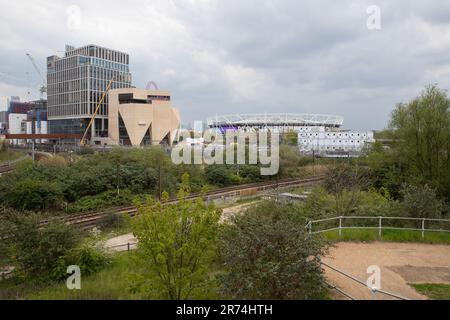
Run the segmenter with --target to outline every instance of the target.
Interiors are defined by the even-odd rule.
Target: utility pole
[[[162,168],[160,164],[159,169],[159,198],[161,201],[162,197]]]
[[[117,167],[117,194],[119,197],[120,193],[120,165],[118,162]]]
[[[32,143],[32,159],[34,163],[35,160],[35,142],[33,138]]]

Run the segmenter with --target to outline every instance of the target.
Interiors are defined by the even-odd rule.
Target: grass
[[[56,283],[48,285],[42,285],[30,282],[21,282],[16,279],[11,279],[0,281],[0,300],[14,299],[37,300],[143,300],[150,300],[159,298],[147,292],[134,290],[131,286],[133,282],[133,274],[141,274],[145,273],[145,266],[142,260],[138,259],[135,252],[114,253],[112,262],[107,268],[95,274],[81,279],[81,290],[68,290],[64,282]],[[218,299],[215,287],[208,290],[199,291],[192,299]]]
[[[450,245],[450,233],[440,232],[426,232],[423,239],[420,231],[402,230],[382,230],[381,240],[378,236],[378,230],[356,229],[348,229],[346,230],[342,230],[342,234],[340,237],[337,229],[335,230],[323,233],[323,236],[330,241],[363,241],[367,242],[374,241],[401,242],[415,242],[433,244],[446,244]]]
[[[422,294],[425,295],[431,299],[436,300],[450,300],[450,284],[408,284],[411,286],[417,291]]]
[[[18,159],[24,156],[25,154],[23,153],[11,150],[5,150],[0,152],[0,165],[7,164],[9,160],[10,161],[13,161]]]
[[[82,290],[67,290],[65,283],[56,283],[44,286],[39,284],[28,282],[19,282],[15,279],[11,279],[0,281],[0,299],[20,299],[43,300],[111,300],[141,299],[148,298],[142,293],[134,293],[129,289],[130,275],[134,272],[142,271],[143,266],[133,259],[133,253],[121,253],[115,255],[110,266],[98,273],[82,279],[81,282]]]

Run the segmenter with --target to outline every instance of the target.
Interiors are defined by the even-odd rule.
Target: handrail
[[[322,261],[321,260],[320,264],[327,267],[336,272],[362,285],[366,288],[370,290],[374,293],[378,292],[401,300],[409,300],[408,298],[392,293],[391,292],[380,289],[374,287],[370,287],[363,281],[352,275],[345,272],[326,263]],[[346,295],[345,293],[342,294]]]
[[[450,219],[425,218],[407,217],[378,216],[339,216],[324,219],[312,220],[308,221],[305,227],[308,229],[309,234],[316,234],[330,231],[339,230],[339,235],[341,235],[342,230],[349,229],[370,229],[379,231],[380,238],[382,230],[397,230],[422,231],[422,238],[424,238],[426,232],[446,232],[450,233],[450,229],[425,228],[425,222],[450,222]],[[383,220],[400,220],[421,221],[421,227],[413,228],[409,227],[383,226]],[[378,226],[343,226],[343,220],[348,220],[351,219],[378,219]],[[318,230],[313,232],[313,224],[329,221],[333,221],[334,220],[338,220],[338,226],[326,229]]]

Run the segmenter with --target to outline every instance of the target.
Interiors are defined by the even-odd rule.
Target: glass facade
[[[127,88],[131,87],[132,78],[129,69],[129,55],[121,52],[92,45],[79,48],[73,48],[65,53],[64,57],[51,56],[47,58],[47,88],[49,129],[50,133],[73,133],[79,127],[79,123],[91,118],[99,102],[111,79],[114,79],[111,88]],[[107,121],[98,121],[108,117],[108,97],[106,96],[100,107],[94,126],[95,130],[95,136],[102,136],[107,135]]]

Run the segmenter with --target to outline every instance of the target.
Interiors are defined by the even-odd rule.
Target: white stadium
[[[321,114],[316,114],[268,113],[263,114],[243,114],[221,115],[207,119],[207,126],[211,129],[216,129],[223,134],[228,131],[268,131],[281,133],[296,132],[298,135],[298,144],[300,153],[307,155],[311,155],[327,157],[353,157],[361,155],[367,145],[375,141],[372,131],[354,131],[341,129],[345,118],[341,116]]]
[[[220,115],[207,119],[207,126],[210,128],[216,128],[224,132],[228,130],[242,130],[246,131],[253,130],[263,130],[276,131],[281,133],[285,132],[298,131],[303,127],[312,126],[321,126],[329,128],[338,128],[342,126],[344,119],[343,117],[334,115],[316,114],[305,114],[301,113],[297,114],[287,113],[265,113],[263,114],[242,114]]]

